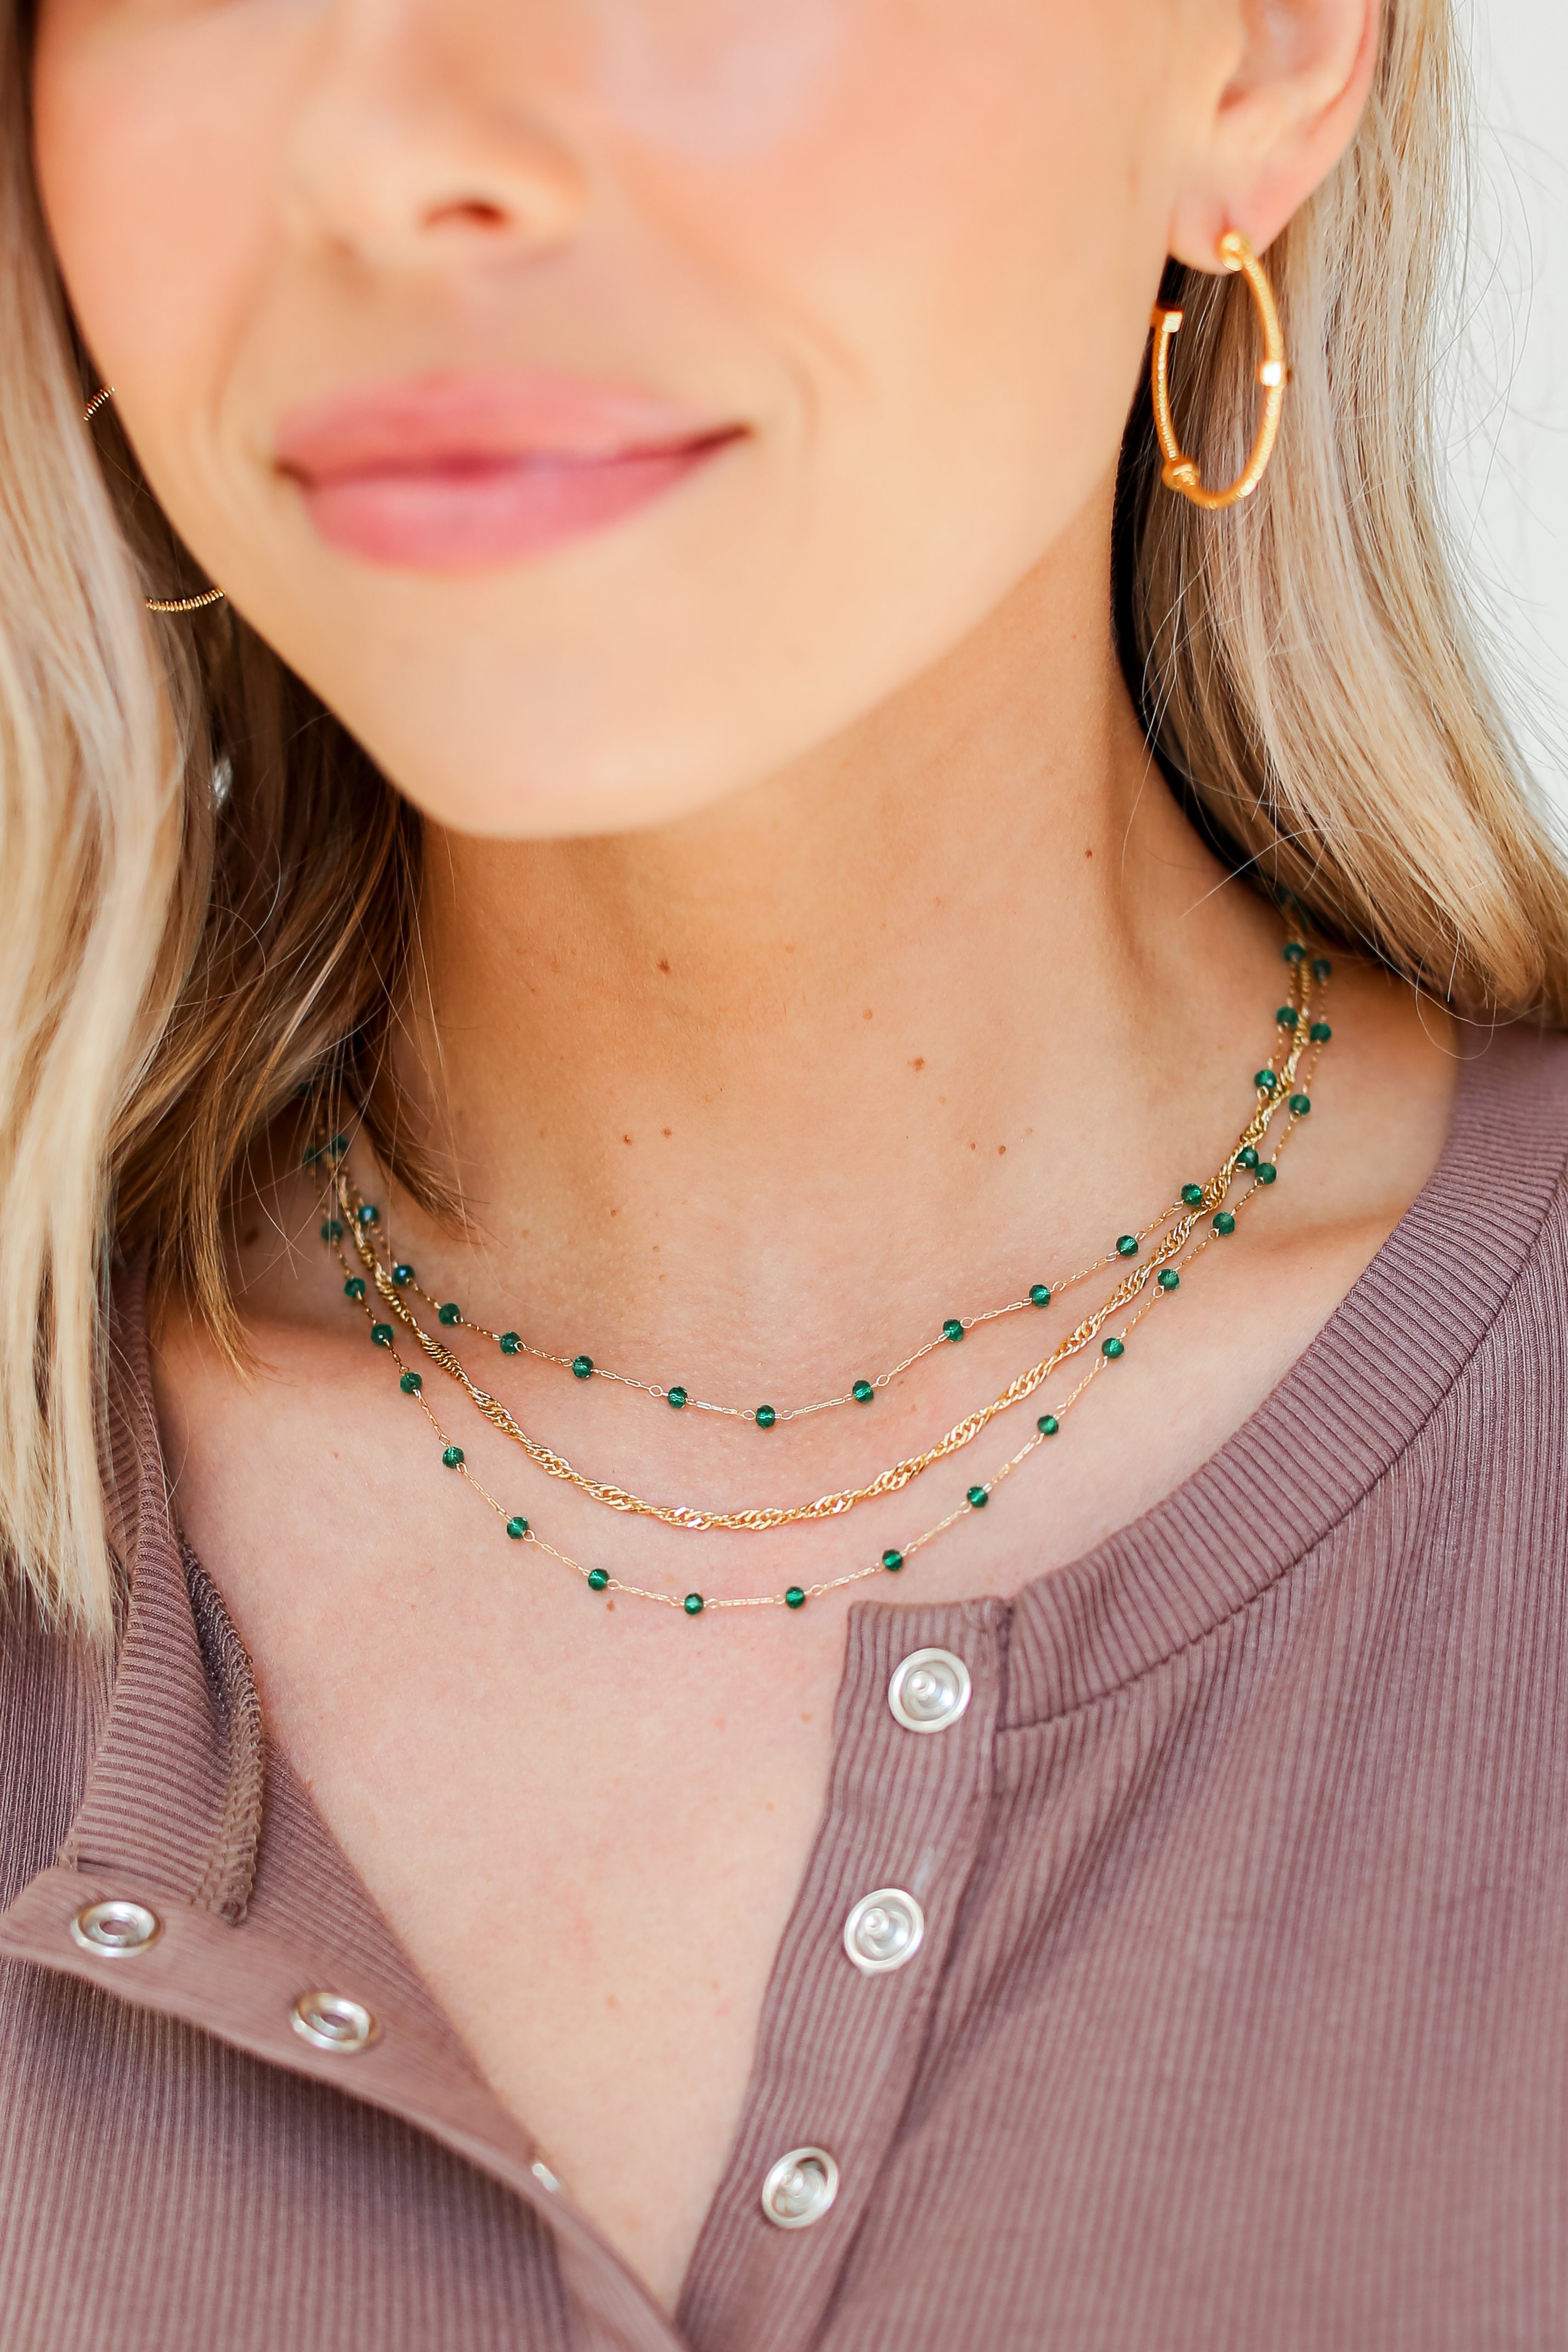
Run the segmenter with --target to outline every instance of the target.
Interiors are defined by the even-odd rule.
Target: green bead
[[[1264,1068],[1257,1071],[1254,1077],[1255,1087],[1263,1092],[1272,1093],[1280,1083],[1277,1075],[1271,1068]]]
[[[344,1234],[344,1227],[339,1220],[332,1218],[324,1222],[320,1229],[320,1236],[323,1242],[329,1243],[340,1241]]]
[[[1197,1183],[1186,1183],[1181,1189],[1180,1199],[1186,1205],[1193,1207],[1201,1206],[1204,1197],[1203,1187]]]
[[[379,1209],[371,1203],[361,1203],[357,1212],[357,1219],[361,1227],[370,1227],[379,1223]]]
[[[770,1429],[775,1425],[778,1417],[776,1409],[770,1405],[765,1404],[756,1408],[755,1418],[758,1426],[763,1430]]]
[[[444,1449],[442,1458],[444,1465],[454,1469],[461,1467],[465,1458],[463,1449],[455,1445],[449,1444]]]
[[[1298,1118],[1303,1118],[1310,1113],[1312,1107],[1311,1098],[1303,1093],[1292,1094],[1289,1099],[1289,1107],[1292,1114]]]
[[[855,1381],[851,1391],[853,1401],[862,1404],[873,1401],[875,1393],[873,1383],[863,1379]]]
[[[302,1151],[300,1163],[302,1168],[308,1169],[318,1164],[321,1157],[320,1151],[315,1146],[307,1146]]]
[[[1331,977],[1333,970],[1332,961],[1325,957],[1321,957],[1313,960],[1312,966],[1312,978],[1320,984],[1325,982]]]
[[[1293,1006],[1281,1006],[1277,1011],[1276,1017],[1277,1024],[1292,1032],[1299,1024],[1299,1013]]]
[[[1056,1416],[1049,1412],[1040,1417],[1037,1423],[1037,1429],[1041,1435],[1052,1436],[1059,1433],[1060,1422]]]
[[[1030,1287],[1029,1296],[1030,1303],[1037,1307],[1045,1307],[1051,1303],[1051,1294],[1050,1287],[1044,1284],[1037,1283]]]
[[[586,1580],[591,1590],[599,1592],[606,1589],[610,1580],[608,1571],[601,1568],[595,1568],[589,1571]]]
[[[1234,1214],[1227,1211],[1220,1211],[1213,1219],[1213,1231],[1221,1237],[1228,1236],[1235,1232],[1236,1221]]]
[[[1119,1236],[1115,1243],[1115,1255],[1124,1258],[1137,1254],[1139,1244],[1137,1237],[1130,1234]]]
[[[574,1376],[580,1381],[585,1381],[591,1377],[594,1369],[592,1360],[586,1355],[580,1354],[572,1360],[570,1369]]]
[[[344,1286],[344,1295],[350,1299],[359,1302],[363,1300],[366,1295],[366,1283],[362,1278],[355,1276],[346,1280]]]
[[[1165,1291],[1173,1291],[1179,1286],[1180,1279],[1179,1274],[1173,1266],[1160,1269],[1157,1277],[1158,1286]]]
[[[798,1610],[803,1606],[807,1597],[805,1591],[798,1586],[792,1586],[787,1590],[784,1597],[787,1607],[793,1611]]]
[[[678,1411],[684,1409],[688,1401],[688,1391],[683,1387],[678,1386],[671,1389],[668,1392],[667,1401],[672,1408]]]
[[[400,1389],[404,1393],[415,1397],[421,1392],[423,1385],[422,1375],[416,1371],[405,1370],[400,1377]]]
[[[1257,1172],[1257,1182],[1265,1186],[1273,1184],[1277,1179],[1278,1171],[1273,1162],[1264,1161],[1260,1164]]]
[[[1283,959],[1291,965],[1299,966],[1305,961],[1306,951],[1304,946],[1298,941],[1291,941],[1282,949]]]
[[[439,1306],[437,1312],[439,1321],[442,1325],[449,1327],[456,1325],[461,1319],[461,1310],[455,1302],[445,1302]]]
[[[415,1269],[412,1265],[405,1263],[395,1263],[392,1270],[393,1283],[400,1287],[406,1287],[414,1281]]]
[[[1113,1336],[1102,1341],[1102,1352],[1104,1357],[1113,1360],[1120,1359],[1124,1353],[1124,1342],[1119,1338]]]
[[[942,1328],[942,1336],[950,1342],[956,1343],[961,1340],[964,1335],[964,1328],[961,1321],[955,1318],[950,1318],[944,1321]]]
[[[989,1500],[988,1491],[984,1486],[971,1486],[967,1490],[967,1499],[973,1509],[984,1508]]]
[[[700,1593],[693,1592],[685,1595],[682,1605],[688,1616],[695,1617],[703,1612],[705,1605],[704,1598]]]
[[[521,1516],[511,1516],[506,1522],[506,1531],[509,1538],[519,1540],[526,1537],[528,1531],[529,1523],[526,1517]]]
[[[885,1549],[882,1557],[882,1567],[889,1572],[896,1573],[902,1570],[904,1564],[904,1556],[895,1549]]]
[[[498,1344],[502,1352],[511,1355],[520,1352],[522,1344],[518,1334],[511,1329],[500,1335]]]
[[[393,1329],[390,1324],[379,1323],[372,1326],[371,1334],[373,1343],[383,1348],[391,1348],[393,1342]]]
[[[343,1134],[338,1134],[331,1138],[327,1149],[332,1154],[340,1156],[347,1152],[349,1146],[349,1138]]]
[[[1312,1042],[1319,1045],[1328,1042],[1332,1036],[1332,1027],[1325,1022],[1318,1021],[1310,1025],[1309,1037]]]
[[[1237,1166],[1248,1171],[1255,1170],[1259,1166],[1260,1155],[1256,1148],[1249,1146],[1242,1149],[1237,1156]]]

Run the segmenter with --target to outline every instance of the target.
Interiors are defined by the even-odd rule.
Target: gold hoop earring
[[[1278,435],[1285,385],[1289,378],[1283,339],[1270,284],[1247,237],[1232,229],[1218,238],[1218,254],[1225,272],[1243,274],[1251,291],[1262,331],[1265,355],[1256,368],[1256,380],[1264,392],[1262,412],[1252,449],[1240,473],[1228,488],[1218,491],[1203,488],[1198,463],[1183,453],[1174,426],[1169,396],[1170,344],[1184,321],[1181,308],[1156,303],[1153,310],[1152,395],[1155,427],[1163,459],[1162,482],[1207,512],[1228,509],[1252,494],[1269,465]]]
[[[194,596],[178,599],[144,599],[146,609],[153,613],[167,614],[185,614],[204,609],[225,600],[225,592],[215,587]],[[105,385],[91,399],[83,413],[82,423],[89,423],[99,410],[112,399],[114,387]]]

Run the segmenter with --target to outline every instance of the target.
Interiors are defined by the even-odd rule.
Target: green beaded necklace
[[[559,1549],[485,1487],[424,1396],[423,1375],[400,1353],[395,1328],[378,1319],[366,1275],[430,1357],[454,1374],[475,1401],[483,1399],[447,1349],[421,1328],[401,1296],[413,1286],[412,1268],[383,1265],[371,1243],[380,1212],[353,1193],[346,1170],[347,1138],[336,1135],[306,1154],[308,1162],[330,1167],[335,1202],[344,1214],[326,1217],[321,1233],[343,1268],[345,1295],[368,1315],[372,1342],[387,1350],[397,1370],[400,1391],[416,1402],[438,1439],[444,1466],[458,1473],[501,1521],[508,1539],[530,1545],[573,1572],[594,1594],[618,1594],[698,1616],[712,1611],[780,1606],[796,1612],[809,1601],[880,1574],[902,1572],[908,1560],[964,1517],[988,1507],[993,1493],[1038,1450],[1059,1433],[1063,1419],[1097,1378],[1125,1355],[1128,1339],[1160,1301],[1176,1294],[1186,1271],[1215,1241],[1230,1237],[1249,1205],[1275,1183],[1281,1152],[1312,1108],[1310,1087],[1322,1050],[1333,1034],[1326,1021],[1312,1016],[1312,988],[1325,986],[1333,966],[1321,955],[1310,962],[1301,942],[1291,941],[1282,951],[1291,972],[1291,1002],[1276,1015],[1282,1053],[1253,1076],[1259,1104],[1239,1146],[1207,1186],[1184,1185],[1179,1204],[1137,1234],[1120,1236],[1113,1252],[1056,1290],[1085,1278],[1095,1268],[1134,1257],[1152,1234],[1166,1236],[1153,1261],[1120,1285],[1099,1312],[1081,1324],[1066,1354],[1081,1353],[1118,1304],[1128,1309],[1119,1329],[1108,1332],[1068,1393],[1038,1418],[1032,1434],[984,1481],[967,1486],[963,1498],[939,1519],[872,1563],[808,1585],[755,1596],[674,1595],[629,1582]],[[949,1318],[940,1336],[912,1354],[904,1369],[968,1328],[1051,1296],[1047,1285],[1047,1295],[968,1319]],[[366,1274],[353,1273],[341,1244],[350,1231]],[[451,1304],[437,1304],[439,1321],[447,1328],[465,1320]],[[596,1369],[586,1360],[553,1359],[584,1378]],[[1270,1160],[1258,1148],[1282,1110]],[[1209,1210],[1207,1228],[1199,1230],[1199,1213]],[[760,1412],[729,1416],[758,1419]]]

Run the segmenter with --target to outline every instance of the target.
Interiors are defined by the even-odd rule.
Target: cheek
[[[42,13],[34,73],[37,169],[46,216],[78,323],[106,373],[127,378],[121,406],[179,422],[202,386],[222,373],[224,354],[235,347],[267,271],[277,137],[297,65],[291,44],[262,29],[261,12],[242,6],[211,11],[106,9],[85,0],[52,0]]]
[[[1171,172],[1166,153],[1169,20],[1166,8],[1030,0],[800,0],[792,8],[750,5],[751,39],[728,52],[707,49],[679,77],[663,48],[631,75],[624,33],[614,57],[640,199],[686,251],[701,251],[793,373],[806,407],[825,426],[864,421],[890,462],[905,435],[927,450],[946,436],[1005,434],[1012,448],[1059,447],[1088,486],[1113,455],[1163,254]],[[730,99],[755,66],[766,89],[753,101]],[[788,49],[777,76],[759,70]]]

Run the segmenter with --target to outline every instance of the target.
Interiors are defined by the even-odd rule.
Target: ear
[[[1213,94],[1186,178],[1173,207],[1168,248],[1176,258],[1204,270],[1218,270],[1217,240],[1228,228],[1240,229],[1261,253],[1336,164],[1354,136],[1371,86],[1381,33],[1382,0],[1225,0],[1229,37],[1220,51],[1226,69]]]

